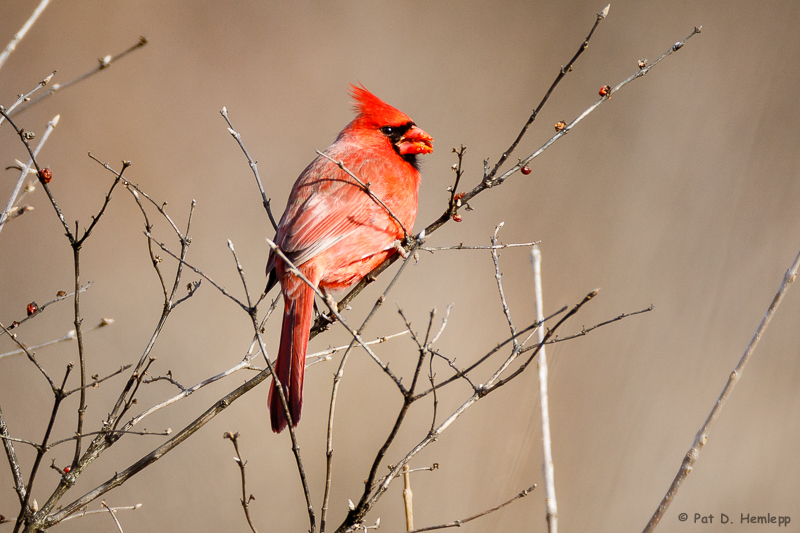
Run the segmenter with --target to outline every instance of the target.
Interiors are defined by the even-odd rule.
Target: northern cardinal
[[[405,237],[404,230],[410,232],[416,217],[419,179],[417,155],[433,152],[433,138],[421,129],[405,114],[382,101],[364,88],[350,85],[357,117],[339,133],[335,141],[324,153],[334,160],[340,161],[369,188],[370,193],[335,163],[320,155],[300,174],[292,189],[275,238],[277,246],[311,283],[325,293],[346,288],[356,283],[383,261],[399,251],[397,243]],[[301,415],[304,368],[313,312],[315,291],[291,271],[290,267],[273,251],[267,263],[268,282],[267,291],[280,281],[284,304],[281,335],[275,371],[283,387],[293,425],[297,425]],[[272,430],[278,434],[287,426],[288,421],[274,381],[268,395]],[[381,206],[374,197],[379,198],[387,207]]]

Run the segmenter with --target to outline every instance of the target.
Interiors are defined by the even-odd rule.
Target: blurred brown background
[[[516,155],[527,155],[552,135],[555,121],[573,118],[597,98],[598,89],[635,73],[638,58],[654,59],[700,24],[704,32],[642,79],[624,89],[534,162],[531,176],[516,176],[471,202],[475,210],[431,236],[429,245],[486,244],[496,224],[504,220],[503,242],[541,241],[546,309],[551,312],[601,286],[601,293],[563,333],[654,304],[654,310],[549,349],[552,430],[561,531],[637,531],[648,521],[800,246],[797,85],[800,81],[800,4],[783,1],[643,2],[620,0],[611,9],[573,73],[564,80]],[[0,102],[7,106],[55,68],[61,83],[91,68],[96,58],[124,50],[144,34],[151,44],[79,86],[66,90],[18,117],[21,126],[39,133],[56,113],[62,120],[39,157],[56,174],[51,185],[68,220],[85,226],[99,207],[112,176],[85,156],[90,151],[105,162],[134,161],[126,176],[162,202],[183,226],[191,199],[197,199],[189,260],[239,296],[242,292],[225,240],[234,241],[252,287],[261,288],[271,232],[247,163],[218,112],[224,105],[255,158],[279,214],[294,178],[352,117],[346,86],[357,81],[407,113],[436,139],[436,153],[425,158],[417,230],[444,210],[454,146],[467,145],[465,188],[479,180],[484,157],[495,162],[588,31],[603,3],[501,1],[197,2],[132,0],[53,2],[0,72]],[[800,391],[800,288],[793,289],[782,306],[659,530],[684,531],[701,526],[678,522],[678,513],[729,514],[739,526],[740,513],[787,515],[800,524]],[[118,515],[126,531],[246,531],[239,499],[239,473],[223,431],[241,431],[255,521],[261,531],[303,531],[309,527],[287,433],[275,436],[268,429],[265,383],[212,421],[187,443],[103,499],[112,506],[144,503],[142,509]],[[459,518],[500,503],[541,478],[539,412],[535,370],[474,407],[411,465],[441,464],[439,471],[414,476],[417,527]],[[87,335],[88,371],[102,375],[139,358],[161,310],[160,288],[147,256],[141,216],[128,194],[121,189],[83,252],[83,279],[95,283],[82,299],[85,325],[112,316],[115,326]],[[506,337],[489,252],[440,252],[411,267],[365,335],[369,338],[402,330],[394,299],[421,329],[431,308],[456,304],[439,348],[465,365]],[[401,403],[391,384],[361,352],[349,362],[338,407],[331,523],[340,523],[349,499],[358,500],[366,472]],[[45,302],[72,285],[71,251],[41,188],[30,199],[36,210],[9,224],[0,235],[0,322],[19,319],[30,300]],[[155,350],[157,374],[169,370],[186,386],[237,363],[247,349],[251,334],[247,316],[205,282],[194,299],[175,310]],[[0,403],[14,436],[40,440],[53,397],[26,358],[0,359]],[[318,511],[324,481],[324,428],[334,362],[308,370],[303,420],[298,432]],[[154,448],[164,437],[131,437],[115,446],[83,476],[62,503],[68,503]],[[544,531],[543,488],[513,506],[462,528],[466,531]],[[518,326],[532,322],[532,293],[527,249],[502,252],[505,288]],[[179,429],[246,378],[240,373],[147,420],[147,430]],[[61,303],[18,330],[22,340],[33,346],[72,330],[70,303]],[[394,462],[428,430],[431,403],[417,407],[386,460]],[[387,531],[403,530],[400,484],[395,485],[369,517]],[[0,19],[0,44],[6,45],[37,3],[5,2]],[[88,423],[95,429],[124,380],[120,377],[89,393]],[[405,337],[377,348],[398,371],[408,371],[416,351]],[[39,359],[55,377],[77,356],[74,344],[39,350]],[[5,458],[0,469],[0,514],[16,515],[17,503]],[[6,124],[0,128],[2,167],[26,155]],[[98,515],[64,523],[61,531],[115,530],[110,517]],[[384,277],[354,304],[349,320],[356,325],[389,277]],[[144,388],[140,407],[165,399],[176,390],[162,382]],[[54,470],[42,469],[35,495],[41,504],[59,479]],[[56,427],[58,438],[74,433],[74,396]],[[347,341],[340,327],[313,341],[310,352]],[[466,386],[440,397],[440,414],[467,398]],[[17,173],[1,174],[0,199],[4,205]],[[55,448],[56,465],[69,463],[72,446]],[[16,445],[27,470],[33,458],[29,448]],[[267,333],[271,351],[278,345],[275,322]],[[156,234],[172,238],[160,219]],[[0,353],[14,347],[3,337]]]

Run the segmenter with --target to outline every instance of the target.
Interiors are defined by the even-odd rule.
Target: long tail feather
[[[313,314],[314,291],[301,281],[300,286],[292,291],[294,298],[286,298],[288,293],[284,292],[285,303],[280,343],[275,371],[282,385],[288,404],[293,426],[297,426],[301,415],[304,372],[308,340]],[[270,414],[272,430],[277,434],[288,426],[288,420],[273,380],[269,395]]]

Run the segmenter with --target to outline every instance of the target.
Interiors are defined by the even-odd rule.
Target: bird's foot
[[[408,253],[403,246],[401,241],[399,240],[395,240],[393,244],[394,248],[403,259],[407,259],[409,255]]]

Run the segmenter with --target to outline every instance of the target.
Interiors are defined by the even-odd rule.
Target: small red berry
[[[63,469],[64,473],[67,474],[71,472],[71,466],[68,466]]]
[[[521,173],[524,175],[529,175],[531,172],[531,168],[527,166],[523,166],[521,170]]]
[[[43,168],[39,171],[38,176],[41,182],[46,183],[44,184],[50,183],[51,180],[53,175],[51,170],[48,168]]]
[[[605,96],[609,95],[611,91],[611,87],[609,85],[605,85],[600,89],[599,94],[601,96]]]
[[[457,214],[456,214],[452,216],[452,219],[456,222],[461,222],[462,220],[462,219],[461,215]]]
[[[34,302],[30,302],[27,306],[27,315],[30,316],[34,314],[38,311],[38,305]]]

